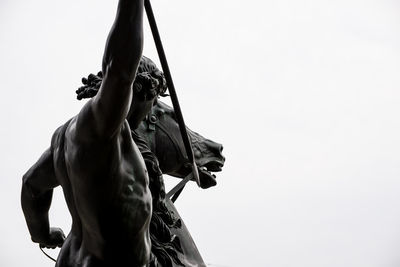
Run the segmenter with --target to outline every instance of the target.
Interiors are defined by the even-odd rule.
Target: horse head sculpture
[[[191,165],[187,159],[184,145],[173,108],[158,100],[154,105],[147,117],[139,126],[137,131],[147,142],[150,149],[156,156],[159,162],[160,168],[163,173],[176,177],[182,178],[188,175],[191,171]],[[200,180],[200,184],[202,188],[208,188],[216,185],[216,176],[212,173],[221,171],[226,158],[222,155],[223,146],[220,144],[206,138],[186,127],[192,146],[196,163],[198,167]]]

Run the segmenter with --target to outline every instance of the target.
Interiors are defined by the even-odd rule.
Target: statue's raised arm
[[[151,105],[152,101],[147,101],[131,103],[133,94],[132,85],[135,79],[138,66],[141,58],[143,46],[143,0],[120,0],[115,21],[108,37],[102,63],[103,82],[99,91],[95,97],[89,101],[87,105],[83,108],[77,117],[76,131],[81,138],[96,136],[102,138],[110,137],[114,135],[120,130],[123,123],[127,116],[131,106],[135,111],[139,111],[146,102]],[[135,108],[135,104],[139,106]]]

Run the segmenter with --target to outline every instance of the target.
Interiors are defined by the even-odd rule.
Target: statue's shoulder
[[[65,134],[65,133],[73,118],[70,119],[62,125],[58,127],[55,131],[52,136],[51,143],[51,149],[54,153],[54,151],[59,149],[64,146]]]

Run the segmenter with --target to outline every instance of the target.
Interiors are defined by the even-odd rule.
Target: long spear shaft
[[[155,19],[150,0],[145,0],[144,4],[148,19],[155,43],[161,64],[166,80],[171,99],[174,109],[177,121],[178,122],[185,149],[189,160],[192,164],[192,171],[196,182],[200,187],[200,181],[197,167],[193,153],[192,147],[187,133],[182,113],[174,85],[168,64],[158,29]]]

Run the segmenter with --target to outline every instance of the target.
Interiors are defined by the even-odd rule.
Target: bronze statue
[[[148,186],[149,180],[143,159],[131,135],[131,127],[136,128],[152,107],[155,98],[166,89],[161,73],[150,62],[142,58],[143,38],[143,0],[120,0],[114,24],[108,37],[104,54],[102,70],[104,74],[104,79],[98,94],[88,101],[77,115],[56,130],[52,138],[51,145],[36,163],[24,176],[21,197],[22,206],[32,240],[46,247],[62,247],[56,266],[145,266],[149,263],[151,246],[149,228],[152,211],[152,197]],[[72,217],[72,228],[66,240],[61,229],[49,226],[48,212],[51,202],[53,187],[62,186],[67,204]],[[142,68],[146,71],[137,74],[137,68]]]
[[[184,147],[172,109],[157,99],[166,89],[166,81],[163,74],[151,60],[141,55],[143,39],[142,25],[143,21],[143,0],[119,0],[116,18],[108,38],[103,59],[102,73],[83,79],[84,86],[77,90],[78,99],[91,98],[76,116],[57,129],[53,135],[50,146],[24,176],[21,197],[22,206],[32,241],[48,248],[62,247],[56,263],[57,267],[78,266],[86,267],[113,266],[205,266],[192,239],[171,201],[166,198],[162,173],[184,178],[191,171],[190,164],[183,152]],[[199,169],[201,187],[206,188],[216,185],[215,176],[210,173],[220,171],[224,163],[221,145],[206,139],[187,128],[194,150],[194,156]],[[53,189],[61,184],[72,219],[72,228],[67,238],[60,228],[50,227],[48,213],[51,203]]]

